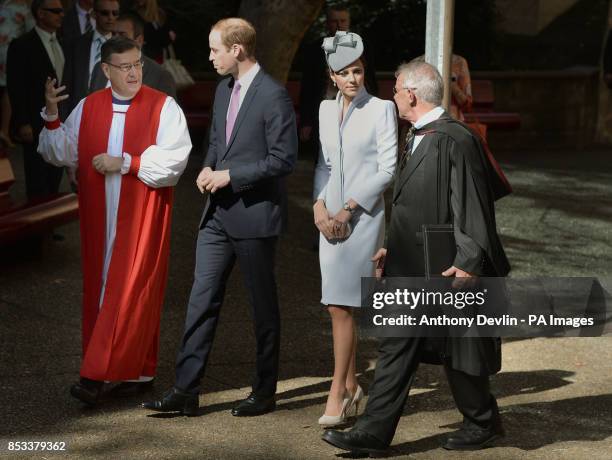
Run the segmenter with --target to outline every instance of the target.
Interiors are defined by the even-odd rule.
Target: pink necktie
[[[240,93],[241,84],[236,80],[232,91],[230,104],[227,116],[226,129],[226,144],[229,144],[229,142],[239,109]]]

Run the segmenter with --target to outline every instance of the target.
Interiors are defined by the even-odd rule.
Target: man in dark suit
[[[119,0],[95,0],[93,13],[96,23],[95,29],[77,38],[67,45],[66,54],[65,83],[69,97],[60,109],[66,116],[72,112],[79,102],[89,94],[90,81],[94,67],[100,60],[102,44],[112,36],[116,20],[119,14]]]
[[[171,74],[156,62],[143,54],[142,56],[143,64],[143,84],[163,92],[176,99],[176,86]],[[117,18],[113,35],[120,35],[131,39],[137,42],[141,49],[144,42],[144,24],[140,16],[132,12],[127,12],[122,14]],[[108,84],[108,80],[101,69],[101,64],[97,63],[94,67],[92,74],[90,88],[90,92],[105,88]]]
[[[9,46],[7,58],[7,88],[12,108],[12,123],[16,140],[23,145],[23,153],[27,199],[37,199],[57,193],[62,176],[62,169],[46,163],[37,152],[38,137],[43,127],[43,121],[40,116],[41,109],[45,104],[44,88],[46,80],[50,78],[62,81],[64,65],[64,54],[55,34],[61,25],[64,11],[60,0],[34,0],[31,6],[36,25],[31,31],[12,41]]]
[[[92,31],[95,26],[95,21],[92,14],[93,0],[77,0],[71,8],[66,12],[62,26],[58,33],[65,44],[80,36]]]
[[[467,278],[474,276],[506,276],[510,267],[496,231],[493,188],[494,172],[478,139],[466,128],[454,120],[440,107],[444,90],[442,79],[436,68],[424,62],[412,62],[399,67],[394,96],[401,117],[412,123],[415,130],[400,157],[393,197],[392,211],[386,249],[380,249],[374,258],[387,277],[423,277],[425,272],[421,231],[423,224],[453,224],[457,251],[452,265],[441,274],[448,277]],[[391,443],[419,363],[425,362],[443,364],[456,405],[463,416],[463,427],[449,436],[444,447],[453,450],[471,450],[480,449],[503,434],[497,403],[489,388],[489,376],[501,369],[501,342],[499,338],[443,338],[439,340],[420,337],[407,338],[386,338],[381,340],[374,380],[365,411],[352,430],[345,432],[327,430],[322,438],[334,446],[360,454],[383,453]]]
[[[228,76],[219,82],[215,96],[208,151],[203,168],[196,181],[200,191],[209,193],[200,228],[197,245],[195,276],[188,307],[184,334],[176,365],[176,383],[160,400],[144,403],[144,407],[159,411],[179,411],[186,415],[197,413],[200,384],[210,352],[224,294],[226,282],[232,267],[237,259],[244,278],[254,316],[257,347],[256,373],[251,394],[231,410],[233,416],[252,416],[274,411],[279,359],[280,319],[274,272],[275,245],[282,226],[283,177],[292,172],[297,158],[297,133],[291,100],[285,88],[264,72],[254,58],[256,36],[254,27],[244,19],[230,18],[215,23],[209,35],[210,59],[219,74]]]

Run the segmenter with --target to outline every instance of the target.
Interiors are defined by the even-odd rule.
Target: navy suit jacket
[[[226,117],[234,81],[232,77],[225,78],[219,82],[215,95],[209,141],[209,147],[204,166],[217,170],[229,169],[230,184],[208,197],[201,224],[202,228],[214,211],[232,238],[260,238],[280,235],[283,224],[283,207],[287,196],[283,178],[293,171],[297,158],[297,130],[293,105],[286,88],[260,69],[249,87],[239,111],[230,140],[226,142]]]
[[[65,43],[67,43],[77,38],[82,35],[76,4],[69,9],[67,11],[62,22],[62,26],[58,33],[62,38]]]
[[[66,44],[64,75],[63,82],[67,87],[66,92],[70,97],[63,103],[66,113],[71,113],[73,109],[77,106],[81,99],[85,98],[88,94],[89,86],[89,66],[91,47],[93,39],[93,31],[92,31],[77,37],[70,42]]]

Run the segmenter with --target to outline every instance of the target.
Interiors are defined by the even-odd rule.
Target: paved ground
[[[228,413],[234,402],[247,394],[254,363],[254,336],[238,269],[232,276],[200,402],[202,415],[192,418],[157,416],[138,408],[139,398],[105,404],[95,409],[84,409],[69,397],[67,389],[78,377],[80,346],[80,282],[78,227],[75,223],[59,229],[66,238],[62,243],[45,239],[40,250],[31,244],[16,248],[2,248],[0,271],[0,390],[3,395],[0,429],[0,457],[48,458],[56,456],[110,458],[330,458],[346,456],[322,442],[316,421],[323,411],[332,366],[330,323],[318,303],[320,285],[317,255],[310,249],[314,233],[310,211],[311,167],[305,160],[290,180],[290,232],[279,242],[278,273],[283,325],[281,367],[277,412],[253,419],[236,419]],[[608,459],[612,457],[612,341],[608,338],[543,338],[505,341],[503,369],[492,381],[509,435],[497,447],[471,454],[446,452],[439,447],[445,433],[455,428],[459,419],[440,368],[422,366],[389,456],[423,458],[574,458]],[[516,276],[541,275],[612,275],[612,163],[609,151],[558,152],[540,151],[500,155],[516,193],[498,203],[498,224]],[[193,184],[201,158],[194,156],[177,190],[169,286],[162,322],[160,363],[155,393],[172,385],[173,362],[181,332],[194,262],[194,242],[202,201]],[[62,453],[17,454],[6,450],[9,440],[64,441],[67,449]],[[375,363],[375,341],[362,340],[358,366],[363,386],[368,387]],[[12,156],[19,174],[18,151]],[[22,192],[18,183],[13,193],[18,197]]]

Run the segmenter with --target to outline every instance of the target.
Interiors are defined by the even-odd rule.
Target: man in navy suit
[[[189,416],[197,413],[200,384],[209,355],[228,277],[236,259],[244,277],[254,318],[257,347],[256,371],[251,394],[230,411],[235,416],[260,415],[274,410],[279,357],[280,319],[274,272],[275,244],[282,227],[282,206],[285,190],[282,178],[292,172],[297,158],[297,131],[292,103],[286,89],[264,72],[254,58],[256,36],[254,27],[243,19],[229,18],[220,21],[212,27],[209,37],[210,59],[218,73],[228,77],[221,80],[216,89],[208,153],[196,182],[200,192],[209,194],[201,222],[197,245],[195,278],[188,306],[184,335],[177,359],[175,385],[160,400],[144,403],[143,407],[164,412],[177,411]]]
[[[67,10],[61,28],[58,32],[65,43],[69,42],[93,30],[95,26],[95,20],[93,17],[93,0],[77,0],[71,8]]]

